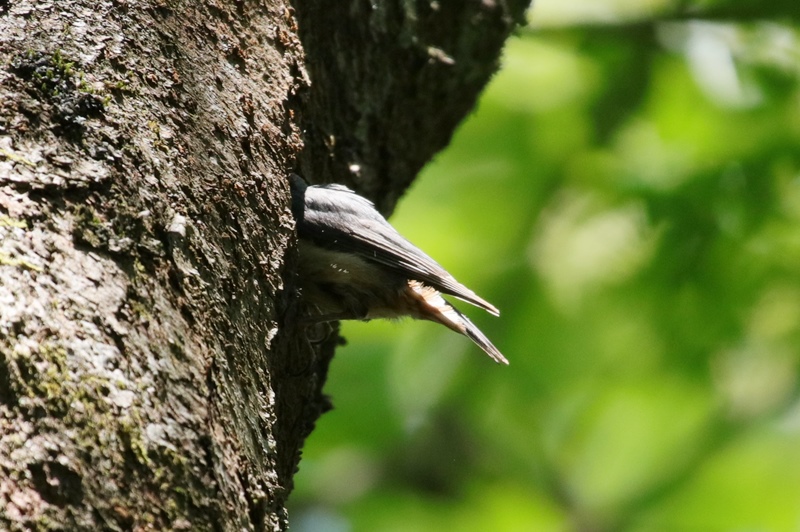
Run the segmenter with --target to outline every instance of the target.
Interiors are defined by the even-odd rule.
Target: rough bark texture
[[[310,181],[349,181],[389,210],[422,165],[445,144],[495,68],[500,48],[526,2],[352,2],[257,0],[0,1],[0,529],[103,529],[284,530],[288,521],[284,508],[303,441],[328,403],[321,390],[337,335],[315,345],[296,324],[296,297],[292,288],[294,240],[285,176],[296,164]]]
[[[384,214],[392,210],[397,200],[425,163],[448,143],[457,125],[472,109],[481,90],[498,67],[502,45],[516,25],[522,22],[524,12],[530,0],[419,1],[371,2],[367,1],[331,2],[321,0],[310,2],[295,1],[300,34],[307,56],[307,69],[313,82],[304,106],[302,122],[306,146],[299,160],[302,172],[310,181],[347,183],[374,201]]]

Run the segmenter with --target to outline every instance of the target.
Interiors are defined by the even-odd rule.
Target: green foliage
[[[465,309],[512,362],[509,368],[494,365],[465,339],[431,323],[345,323],[348,345],[340,349],[327,385],[337,408],[324,416],[308,443],[293,497],[292,520],[296,531],[744,530],[789,531],[800,524],[800,433],[798,387],[800,356],[800,33],[797,25],[769,7],[770,20],[751,19],[743,1],[681,2],[686,14],[673,1],[539,1],[531,14],[532,26],[508,44],[503,67],[449,147],[423,174],[392,220],[399,230],[503,311],[499,320]],[[727,22],[703,21],[704,13]]]

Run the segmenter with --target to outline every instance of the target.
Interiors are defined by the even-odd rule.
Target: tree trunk
[[[0,433],[0,529],[100,529],[285,530],[285,505],[303,441],[328,403],[321,390],[337,338],[312,343],[297,322],[293,284],[294,238],[286,174],[295,167],[311,182],[336,181],[352,184],[387,212],[424,163],[446,143],[496,66],[499,49],[525,8],[524,0],[457,2],[371,2],[283,1],[0,0]]]

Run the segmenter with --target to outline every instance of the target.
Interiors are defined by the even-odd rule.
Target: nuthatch
[[[298,175],[290,176],[292,199],[292,211],[295,218],[299,240],[299,282],[301,294],[311,315],[307,317],[312,323],[354,319],[363,320],[409,316],[439,323],[471,339],[496,362],[509,363],[504,356],[470,320],[442,297],[443,292],[481,308],[494,315],[499,316],[498,309],[461,284],[440,265],[398,233],[375,208],[371,202],[344,186],[335,184],[309,186]]]

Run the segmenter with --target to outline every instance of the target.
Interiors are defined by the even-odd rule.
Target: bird
[[[499,310],[458,281],[433,259],[401,235],[367,199],[341,184],[309,185],[298,174],[290,174],[291,208],[296,224],[298,239],[298,253],[297,282],[301,299],[307,309],[306,322],[315,323],[349,320],[393,319],[406,317],[438,323],[470,339],[497,363],[508,364],[508,360],[470,320],[444,298],[443,293],[478,307],[498,317]]]

